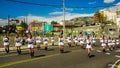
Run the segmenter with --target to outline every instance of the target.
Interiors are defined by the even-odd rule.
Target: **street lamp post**
[[[63,36],[65,42],[65,0],[63,0]]]

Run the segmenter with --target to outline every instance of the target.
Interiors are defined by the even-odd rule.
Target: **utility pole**
[[[65,42],[65,0],[63,0],[63,38]]]
[[[9,34],[10,24],[10,16],[8,16],[8,27],[7,36]]]

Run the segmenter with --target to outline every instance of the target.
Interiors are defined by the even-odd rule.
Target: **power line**
[[[62,8],[62,5],[58,5],[48,4],[43,4],[33,3],[20,1],[12,0],[7,0],[7,1],[19,3],[32,5],[44,6],[48,6],[53,7]],[[118,5],[113,5],[101,6],[90,6],[92,7],[88,6],[72,6],[66,5],[67,8],[104,8],[114,6],[120,6]]]
[[[7,0],[7,1],[19,3],[32,5],[44,6],[57,7],[62,7],[62,5],[56,5],[44,4],[33,3],[20,1],[12,0]]]

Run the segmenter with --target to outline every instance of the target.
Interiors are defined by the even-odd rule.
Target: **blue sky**
[[[55,16],[59,16],[61,13],[59,12],[62,12],[62,0],[13,0],[16,1],[25,2],[29,3],[40,4],[55,5],[57,6],[46,6],[36,5],[26,4],[15,2],[10,1],[6,0],[0,0],[0,18],[7,18],[8,14],[9,15],[14,18],[20,16],[25,16],[29,14],[35,16],[51,17]],[[117,4],[119,2],[120,2],[119,0],[65,0],[66,10],[66,12],[71,13],[85,14],[89,14],[93,13],[98,10],[105,8],[107,6],[111,6]],[[103,7],[91,8],[89,7],[94,7],[96,6],[105,6]],[[84,8],[85,7],[87,8]]]

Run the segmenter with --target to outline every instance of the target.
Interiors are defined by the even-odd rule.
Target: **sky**
[[[9,15],[10,17],[11,18],[22,19],[26,17],[27,15],[28,21],[29,22],[30,22],[34,20],[43,21],[47,21],[49,22],[53,20],[57,21],[61,21],[63,19],[62,16],[62,8],[63,0],[0,0],[0,23],[5,22],[5,21]],[[65,11],[67,21],[68,20],[72,18],[84,16],[92,16],[96,11],[111,7],[115,5],[120,3],[120,1],[118,0],[65,0],[65,8],[66,6]]]

